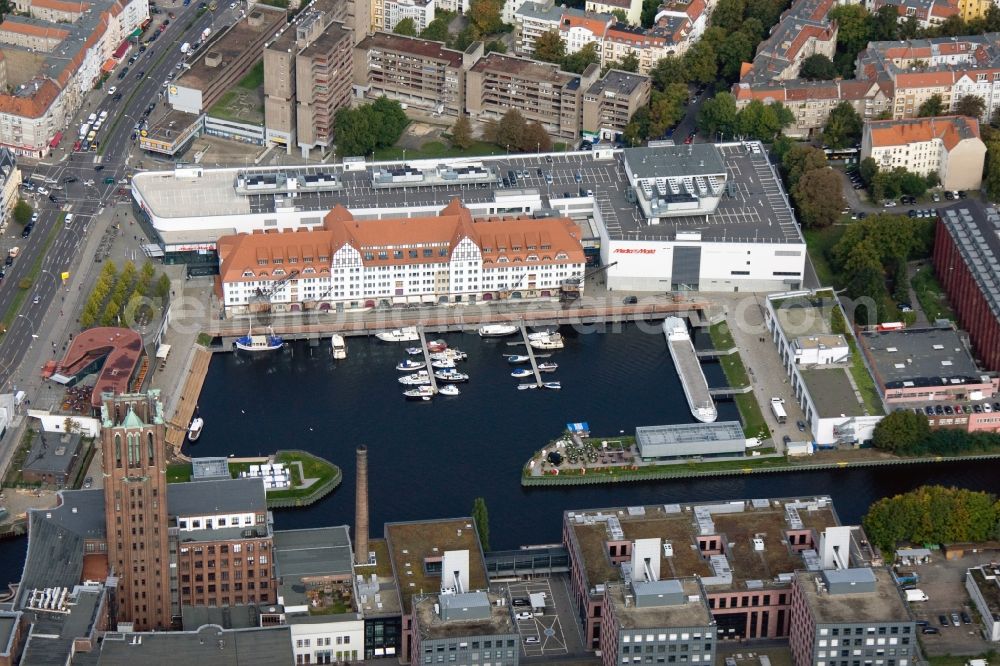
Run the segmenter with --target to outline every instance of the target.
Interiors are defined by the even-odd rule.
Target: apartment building
[[[938,175],[942,187],[948,190],[978,190],[981,186],[986,147],[979,135],[979,123],[977,119],[961,116],[944,116],[900,120],[868,121],[865,125],[861,147],[861,159],[871,157],[881,169],[889,170],[900,167],[923,176],[933,173]]]
[[[601,67],[592,64],[581,76],[561,71],[557,65],[493,52],[482,58],[467,71],[466,78],[466,111],[474,119],[480,121],[498,120],[509,110],[516,109],[530,122],[539,122],[552,137],[573,140],[580,135],[582,108],[582,92],[597,80]]]
[[[414,22],[415,28],[418,33],[424,29],[435,17],[436,0],[376,0],[376,8],[373,13],[374,31],[380,30],[389,32],[393,31],[398,23],[405,19],[410,19]]]
[[[648,76],[615,70],[609,70],[603,79],[593,82],[585,92],[583,98],[583,110],[582,129],[584,136],[593,139],[613,139],[620,135],[636,111],[649,103],[651,92],[651,80]]]
[[[8,148],[16,155],[40,158],[49,154],[53,146],[57,145],[69,120],[82,105],[85,94],[90,91],[101,74],[103,64],[113,62],[112,56],[149,15],[147,0],[95,0],[85,5],[51,0],[23,0],[17,4],[19,14],[9,13],[0,25],[0,105],[0,146]]]
[[[808,57],[818,54],[833,58],[836,49],[837,25],[826,18],[829,11],[835,4],[835,0],[796,0],[789,9],[784,12],[777,26],[773,28],[769,36],[758,45],[756,54],[751,64],[745,64],[741,76],[741,82],[756,84],[772,81],[793,79],[797,77],[802,62]]]
[[[618,19],[609,14],[596,14],[573,8],[562,6],[556,6],[551,2],[545,3],[527,2],[517,10],[515,17],[518,53],[527,56],[533,55],[535,42],[540,35],[554,31],[559,33],[565,45],[567,54],[575,53],[588,44],[596,43],[599,52],[608,32]]]
[[[870,13],[875,13],[885,6],[895,7],[898,13],[900,23],[916,20],[918,25],[922,30],[940,26],[947,18],[960,16],[959,0],[867,0],[865,4]]]
[[[19,190],[22,180],[22,175],[17,165],[16,159],[12,151],[6,148],[0,148],[0,221],[6,221],[11,214],[19,199]]]
[[[630,25],[637,26],[641,26],[642,0],[587,0],[585,4],[585,11],[595,13],[611,14],[617,10],[623,11],[626,16],[626,22]]]
[[[958,0],[958,6],[960,15],[963,20],[968,21],[985,17],[988,10],[993,4],[990,0]]]
[[[933,260],[935,272],[955,310],[959,325],[968,333],[971,344],[984,369],[995,372],[1000,371],[1000,292],[996,278],[1000,273],[1000,237],[996,234],[1000,226],[1000,209],[970,199],[940,210],[933,249]]]
[[[409,303],[472,302],[499,298],[499,292],[517,283],[524,298],[547,298],[557,296],[561,281],[583,270],[585,262],[578,228],[567,218],[474,219],[456,198],[436,216],[357,221],[348,210],[338,205],[326,215],[322,229],[275,234],[255,233],[221,237],[218,242],[221,288],[228,317],[245,313],[256,290],[284,278],[292,269],[300,272],[294,279],[286,280],[270,298],[276,310],[295,312],[305,308],[352,308]]]
[[[305,158],[313,148],[328,148],[333,142],[333,120],[338,109],[348,107],[352,98],[351,79],[353,46],[367,30],[367,12],[355,13],[354,7],[360,3],[347,3],[342,0],[314,0],[296,16],[295,20],[280,29],[264,46],[264,131],[266,144],[284,147],[290,155],[293,146],[298,146]]]
[[[481,42],[473,43],[465,53],[447,48],[441,43],[382,32],[376,32],[362,40],[353,50],[353,81],[356,92],[364,98],[375,99],[384,96],[425,112],[457,118],[464,113],[465,83],[465,72],[482,54],[483,46]]]

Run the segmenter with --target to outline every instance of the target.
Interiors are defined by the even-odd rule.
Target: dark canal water
[[[595,436],[631,433],[636,425],[693,422],[659,328],[630,325],[614,333],[564,331],[567,348],[551,353],[560,367],[552,377],[562,381],[562,391],[519,391],[502,354],[516,352],[503,341],[481,340],[474,334],[446,334],[441,337],[470,355],[460,369],[472,377],[459,396],[420,404],[404,401],[394,365],[405,357],[404,346],[360,338],[348,339],[348,360],[333,362],[327,342],[316,348],[300,342],[276,354],[251,356],[244,353],[215,355],[199,403],[207,427],[191,455],[257,455],[283,448],[303,448],[341,465],[345,480],[334,493],[310,508],[275,512],[278,529],[353,523],[354,449],[361,442],[368,446],[372,534],[380,534],[383,522],[469,515],[475,496],[485,496],[490,514],[492,548],[513,548],[523,544],[559,542],[561,515],[566,509],[740,498],[830,494],[843,522],[857,522],[872,501],[930,482],[996,491],[998,464],[944,464],[796,474],[765,475],[558,489],[521,488],[519,471],[528,457],[572,421],[588,421]],[[23,560],[23,540],[0,543],[0,580],[18,578]],[[718,364],[704,364],[710,386],[722,386],[726,381]],[[733,403],[719,403],[720,420],[739,418]]]

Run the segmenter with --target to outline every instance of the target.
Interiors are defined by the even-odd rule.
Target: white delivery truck
[[[85,123],[80,127],[79,138],[82,142],[86,138],[90,130],[91,125],[89,123]]]
[[[181,49],[180,50],[182,54],[187,55],[190,49],[190,43],[186,42],[181,45]]]
[[[202,41],[206,40],[211,33],[211,29],[209,28],[205,28],[202,32]]]
[[[912,589],[910,590],[905,590],[906,598],[906,602],[925,602],[929,600],[929,598],[925,592],[919,589]]]
[[[777,397],[773,397],[770,402],[772,411],[776,419],[779,424],[785,424],[787,421],[787,414],[783,408],[784,400]]]

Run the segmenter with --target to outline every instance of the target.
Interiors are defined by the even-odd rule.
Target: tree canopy
[[[798,209],[803,225],[808,228],[823,228],[829,226],[839,218],[843,203],[842,179],[838,173],[829,168],[820,168],[807,171],[800,178],[792,190],[792,196]]]
[[[448,29],[449,21],[443,17],[437,17],[429,23],[425,29],[421,31],[420,36],[423,39],[442,42],[446,42],[449,37],[449,33]]]
[[[417,36],[416,25],[414,19],[408,17],[403,19],[398,22],[393,30],[394,33],[400,35],[413,37]]]
[[[930,437],[930,426],[926,416],[907,409],[906,410],[890,413],[877,424],[873,433],[873,444],[876,448],[896,453],[907,453]]]
[[[490,539],[489,518],[488,511],[484,497],[477,497],[474,501],[472,516],[475,523],[482,547],[485,552],[490,552]]]
[[[930,117],[944,115],[946,111],[941,94],[933,94],[918,107],[918,117]]]
[[[837,75],[837,70],[833,62],[825,55],[817,53],[806,58],[802,63],[800,68],[799,77],[808,80],[833,80]]]
[[[982,117],[985,111],[985,100],[980,96],[968,94],[960,98],[956,105],[955,113],[958,115],[972,117],[978,119]]]
[[[735,131],[737,135],[747,138],[754,138],[764,141],[771,141],[779,134],[782,129],[794,122],[794,116],[790,110],[779,102],[765,104],[757,99],[753,100],[737,114]]]
[[[466,15],[480,35],[487,35],[499,32],[502,28],[502,12],[504,5],[504,0],[470,0],[470,8]]]
[[[400,104],[385,97],[381,97],[374,102],[353,108],[343,108],[337,111],[334,121],[334,127],[338,154],[344,157],[365,155],[378,148],[383,148],[393,145],[398,139],[409,122]]]
[[[470,147],[473,142],[471,122],[466,114],[461,114],[457,120],[452,129],[451,143],[455,146],[461,149],[466,149]]]
[[[843,100],[831,112],[822,133],[822,141],[831,148],[840,149],[857,145],[861,140],[863,128],[862,119],[849,102]]]
[[[32,206],[22,199],[19,199],[13,210],[14,221],[23,226],[30,222],[33,212]]]
[[[550,30],[538,36],[535,41],[534,52],[534,58],[546,62],[557,63],[561,63],[565,56],[565,43],[557,30]]]

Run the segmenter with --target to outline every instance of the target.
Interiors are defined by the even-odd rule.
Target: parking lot
[[[915,618],[938,630],[937,634],[920,634],[926,653],[931,656],[950,654],[961,655],[975,655],[990,650],[992,646],[983,639],[978,614],[971,604],[964,582],[966,569],[998,559],[996,553],[971,553],[962,558],[949,561],[939,552],[935,550],[929,564],[901,568],[918,572],[920,579],[916,586],[927,595],[929,601],[909,603]],[[962,613],[968,614],[971,624],[963,622]],[[954,626],[952,613],[958,616],[959,626]]]
[[[577,628],[573,625],[572,610],[569,606],[569,599],[564,589],[560,589],[562,579],[554,578],[515,582],[498,586],[498,591],[506,594],[514,615],[518,632],[521,637],[522,654],[526,657],[556,657],[579,652],[581,648]],[[530,602],[530,594],[544,594],[544,607],[532,609]]]

